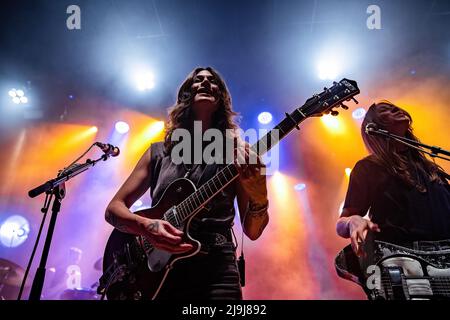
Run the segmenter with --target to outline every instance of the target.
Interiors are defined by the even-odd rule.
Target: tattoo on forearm
[[[146,229],[151,233],[153,233],[158,232],[159,226],[159,225],[158,221],[154,221],[147,225]]]
[[[129,227],[124,224],[120,222],[116,215],[109,213],[106,216],[106,218],[107,222],[108,222],[117,229],[122,232],[129,233],[131,232]]]

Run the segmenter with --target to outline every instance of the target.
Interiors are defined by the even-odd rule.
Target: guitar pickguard
[[[359,259],[353,252],[350,246],[345,247],[335,259],[335,264],[338,275],[346,279],[357,283],[362,286],[370,299],[386,299],[390,300],[399,299],[450,299],[450,249],[430,251],[416,250],[409,248],[386,242],[374,240],[373,249],[370,261],[367,259]],[[377,266],[381,272],[380,277],[380,286],[375,288],[369,288],[367,281],[374,276],[365,269],[369,266]]]

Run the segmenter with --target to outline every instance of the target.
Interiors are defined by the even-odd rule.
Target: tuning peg
[[[336,85],[339,84],[335,81],[333,81],[333,85]]]
[[[332,110],[331,113],[332,116],[336,116],[340,113],[338,111],[334,110]]]
[[[357,104],[359,103],[354,97],[350,98]]]
[[[341,106],[344,110],[348,110],[349,108],[349,107],[342,103],[341,102]]]

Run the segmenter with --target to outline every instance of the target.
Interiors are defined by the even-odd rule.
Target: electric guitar
[[[450,248],[443,250],[416,250],[390,243],[372,239],[364,241],[364,251],[368,254],[363,258],[359,258],[354,254],[351,245],[346,246],[335,258],[336,273],[341,277],[356,283],[361,286],[370,300],[413,300],[420,299],[435,300],[450,299]],[[430,248],[435,247],[430,240]]]
[[[190,226],[193,219],[213,197],[238,177],[237,167],[232,163],[227,165],[203,185],[197,189],[191,181],[184,178],[176,179],[167,187],[158,203],[151,208],[136,213],[152,219],[163,219],[184,232],[184,241],[193,245],[193,249],[183,254],[173,254],[153,247],[144,237],[123,233],[115,229],[109,237],[105,250],[103,262],[103,275],[100,279],[98,293],[106,295],[109,300],[124,299],[155,299],[160,291],[171,269],[176,265],[177,261],[194,256],[200,251],[201,244],[190,235]],[[356,82],[348,79],[343,79],[339,82],[334,82],[333,86],[308,99],[303,106],[296,108],[291,114],[287,113],[285,118],[250,148],[261,157],[290,132],[295,128],[299,129],[299,124],[307,118],[330,113],[334,116],[338,115],[337,108],[349,109],[342,102],[352,99],[357,103],[354,97],[360,92]]]

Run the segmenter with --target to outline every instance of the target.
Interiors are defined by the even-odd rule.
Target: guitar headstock
[[[356,103],[359,102],[353,97],[361,92],[360,91],[355,80],[344,79],[338,82],[334,82],[332,87],[328,88],[324,88],[324,91],[315,95],[306,101],[306,103],[301,107],[299,109],[305,117],[320,116],[330,113],[335,116],[338,115],[338,111],[334,109],[341,107],[345,110],[349,108],[342,102],[352,100]]]

